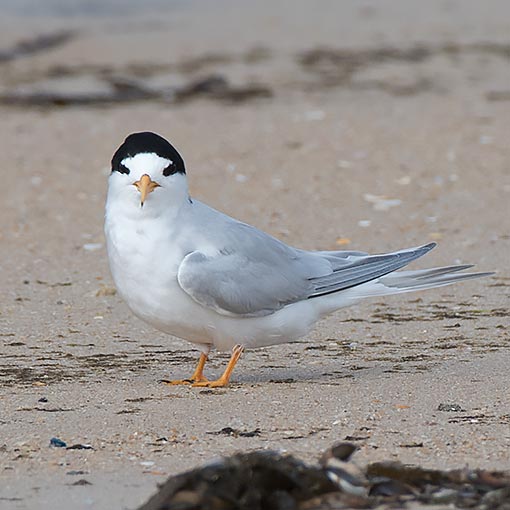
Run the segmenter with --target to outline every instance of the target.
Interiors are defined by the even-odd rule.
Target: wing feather
[[[420,247],[387,254],[361,257],[357,260],[334,271],[329,275],[310,279],[314,286],[314,292],[307,296],[310,298],[317,297],[347,289],[367,282],[373,280],[397,270],[405,266],[414,260],[422,256],[435,247],[436,243],[431,243]]]
[[[194,301],[223,315],[249,317],[269,315],[289,304],[337,292],[379,278],[400,268],[434,248],[433,243],[420,247],[388,254],[371,256],[361,252],[311,252],[295,249],[256,229],[242,223],[229,224],[229,236],[221,249],[212,253],[194,251],[185,256],[179,268],[177,278],[180,286]]]
[[[326,275],[332,272],[331,263],[323,258],[302,250],[295,249],[251,226],[238,222],[228,224],[228,237],[223,238],[223,247],[210,255],[196,250],[185,257],[179,268],[177,277],[181,288],[191,296],[195,301],[224,315],[239,316],[261,316],[271,314],[288,304],[305,299],[315,289],[308,277]]]

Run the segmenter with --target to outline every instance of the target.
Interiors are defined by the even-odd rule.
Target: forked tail
[[[460,273],[473,265],[458,265],[420,270],[400,271],[401,268],[430,251],[436,244],[431,243],[423,246],[380,255],[362,255],[352,257],[352,262],[340,264],[330,275],[311,279],[315,289],[309,297],[313,298],[320,297],[327,309],[345,306],[362,298],[403,293],[444,286],[470,279],[493,275],[494,272]],[[335,252],[329,252],[325,255],[334,261]]]
[[[467,273],[458,273],[474,266],[472,265],[458,265],[452,266],[410,271],[399,271],[383,277],[379,281],[388,287],[403,290],[417,290],[448,285],[459,281],[491,275],[495,273],[489,272]]]

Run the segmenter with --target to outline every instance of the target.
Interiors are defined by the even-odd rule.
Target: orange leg
[[[206,362],[208,358],[207,354],[201,353],[198,363],[194,372],[189,379],[177,380],[163,380],[164,383],[170,385],[183,385],[192,384],[200,382],[206,382],[208,381],[203,374],[203,370]]]
[[[232,372],[234,368],[241,356],[244,350],[244,347],[240,345],[237,345],[233,348],[231,357],[226,368],[224,372],[220,378],[214,381],[198,381],[193,383],[193,386],[202,387],[224,387],[228,385]]]

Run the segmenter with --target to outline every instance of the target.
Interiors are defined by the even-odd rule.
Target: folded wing
[[[245,224],[238,224],[225,247],[211,254],[195,251],[187,255],[179,267],[178,281],[182,289],[193,299],[202,305],[224,315],[250,317],[269,315],[289,304],[342,291],[379,278],[394,272],[430,251],[436,245],[432,243],[419,247],[381,255],[370,255],[360,252],[337,251],[327,252],[309,252],[292,248],[272,237]],[[393,284],[400,285],[403,281],[395,280]]]

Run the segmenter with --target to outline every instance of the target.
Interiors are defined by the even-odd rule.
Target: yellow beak
[[[132,184],[137,187],[141,195],[140,198],[140,204],[142,208],[149,193],[153,191],[156,188],[161,186],[154,181],[153,182],[148,174],[144,174],[139,180]]]

